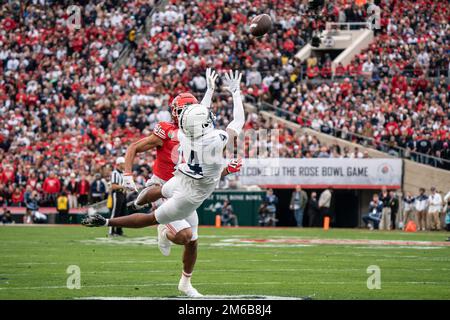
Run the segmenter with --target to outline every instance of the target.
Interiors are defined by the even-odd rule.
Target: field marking
[[[124,238],[116,239],[105,237],[98,237],[94,239],[80,240],[78,241],[85,244],[113,244],[128,245],[132,244],[149,245],[157,245],[157,238],[154,236],[144,236],[142,237],[138,237]],[[243,237],[247,237],[250,235],[232,235],[228,236],[224,235],[205,235],[200,238],[209,239],[235,238],[238,239]]]
[[[422,249],[426,250],[446,247],[450,247],[450,242],[444,241],[422,241],[400,240],[382,240],[360,239],[322,239],[314,237],[276,236],[269,238],[245,238],[247,235],[234,235],[230,236],[216,235],[206,235],[202,238],[209,239],[224,239],[214,243],[202,243],[203,248],[212,247],[276,247],[280,248],[287,247],[307,247],[319,245],[343,245],[347,247],[351,247],[357,245],[361,245],[357,248],[368,248],[374,249],[388,248],[411,249]],[[157,246],[157,238],[150,236],[140,237],[120,239],[112,239],[104,237],[78,241],[84,244],[98,244],[129,245],[142,245]]]
[[[388,261],[394,259],[411,259],[425,261],[429,261],[446,262],[450,261],[450,258],[446,256],[429,257],[409,256],[380,254],[372,253],[374,254],[354,253],[349,252],[337,253],[333,253],[326,253],[326,256],[345,256],[364,257],[376,259],[378,261]],[[104,264],[108,265],[113,264],[152,264],[177,263],[182,260],[166,259],[168,260],[124,260],[110,261],[112,260],[104,261],[85,261],[81,264]],[[27,265],[66,265],[70,262],[74,262],[72,258],[69,262],[30,262],[4,263],[0,264],[0,267],[29,266]],[[305,262],[309,258],[306,256],[302,259],[242,259],[241,262]],[[197,263],[223,263],[222,259],[211,260],[213,259],[206,259],[204,260],[198,260]],[[329,261],[329,258],[316,258],[317,261]],[[334,260],[337,261],[349,261],[347,260]],[[275,254],[269,253],[273,256]]]
[[[206,295],[199,298],[191,298],[183,296],[171,297],[106,297],[96,296],[90,297],[76,298],[74,299],[81,300],[305,300],[305,299],[309,300],[312,298],[308,297],[301,298],[295,297],[275,296],[267,295]]]
[[[101,288],[124,287],[142,287],[165,286],[172,286],[176,287],[178,282],[173,282],[171,283],[160,283],[126,284],[115,284],[93,285],[81,285],[82,289],[87,288]],[[215,283],[209,282],[207,283],[195,283],[195,286],[225,285],[229,286],[244,285],[279,285],[284,283],[282,282],[225,282]],[[37,286],[33,287],[9,287],[11,288],[4,287],[0,287],[0,290],[31,290],[54,289],[67,289],[67,286]]]
[[[305,247],[312,247],[315,245],[303,244],[263,244],[243,243],[212,243],[214,244],[210,244],[210,246],[217,247],[249,247],[256,248],[254,247],[263,248],[284,248]]]
[[[132,287],[136,288],[143,287],[171,286],[176,287],[178,283],[174,282],[172,283],[129,284],[115,284],[93,285],[82,285],[81,289],[90,288],[103,288],[126,287]],[[286,284],[286,282],[226,282],[214,283],[209,282],[205,283],[195,283],[195,286],[199,287],[204,286],[230,286],[243,285],[247,286],[262,285],[279,285]],[[383,284],[392,285],[404,284],[423,285],[429,284],[432,285],[443,285],[447,286],[450,285],[450,281],[384,281]],[[298,283],[300,285],[357,285],[361,284],[361,281],[303,281]],[[17,290],[31,290],[54,289],[67,289],[67,286],[37,286],[33,287],[0,287],[0,291]]]
[[[100,261],[84,261],[81,265],[88,264],[126,264],[157,263],[174,263],[181,262],[180,258],[177,260],[169,259],[165,260],[134,260]],[[8,263],[4,264],[4,263],[0,264],[0,267],[7,267],[21,265],[27,266],[28,265],[67,265],[74,260],[69,258],[69,262],[28,262]],[[214,260],[197,260],[197,262],[202,263],[206,263],[216,261]],[[221,260],[216,260],[219,261]]]
[[[255,273],[256,270],[259,273],[288,272],[309,271],[319,271],[327,273],[330,271],[340,271],[344,272],[351,271],[358,271],[365,270],[365,268],[342,268],[338,269],[310,268],[289,268],[287,269],[265,269],[261,270],[249,269],[197,269],[196,272],[201,273],[215,273],[219,272],[226,273]],[[83,274],[113,274],[117,273],[121,274],[134,273],[142,274],[153,273],[170,273],[170,271],[164,270],[109,270],[105,271],[84,271]],[[28,272],[30,273],[0,273],[0,276],[34,276],[35,273]],[[409,268],[404,270],[410,270]]]
[[[428,250],[432,250],[443,249],[446,247],[444,246],[410,246],[400,245],[390,246],[386,245],[382,246],[376,245],[375,246],[371,245],[367,245],[365,246],[342,246],[343,248],[360,249],[382,250],[388,250],[405,249],[409,249]]]
[[[204,274],[221,272],[222,273],[255,273],[256,270],[259,273],[268,273],[287,272],[285,273],[294,272],[318,272],[326,274],[332,274],[344,272],[361,271],[365,271],[367,268],[339,268],[327,268],[302,268],[280,269],[265,269],[261,270],[247,269],[214,269],[208,270],[202,269],[198,269],[197,272]],[[171,272],[166,270],[108,270],[106,271],[84,271],[83,274],[95,274],[97,275],[108,274],[166,274]],[[450,269],[442,268],[413,269],[409,268],[394,268],[390,270],[400,271],[427,272],[435,270],[443,271],[447,271]],[[35,276],[35,273],[30,272],[28,273],[0,273],[0,277],[13,277],[9,279],[4,280],[14,280],[14,277],[20,277]],[[62,276],[57,275],[53,277],[58,279]]]
[[[296,244],[317,245],[366,245],[389,246],[435,246],[450,247],[450,242],[446,241],[421,241],[399,240],[379,240],[357,239],[315,239],[293,238],[285,239],[263,238],[242,238],[240,239],[230,239],[222,240],[223,242],[232,243],[239,242],[239,244],[243,243],[254,244],[291,244],[298,245]]]

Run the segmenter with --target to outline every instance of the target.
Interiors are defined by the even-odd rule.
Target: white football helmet
[[[210,109],[200,104],[194,104],[188,106],[184,108],[179,116],[179,127],[188,138],[194,139],[203,136],[214,129],[214,116],[210,110]]]

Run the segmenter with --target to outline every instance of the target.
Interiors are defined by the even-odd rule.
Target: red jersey
[[[173,177],[173,174],[175,170],[175,167],[178,162],[179,155],[178,150],[179,142],[177,136],[178,127],[174,123],[170,122],[160,122],[154,127],[153,134],[163,140],[163,145],[157,148],[157,155],[153,165],[153,174],[166,181]]]

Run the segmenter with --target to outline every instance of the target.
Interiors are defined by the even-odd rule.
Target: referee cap
[[[116,160],[116,164],[120,164],[125,163],[125,158],[123,157],[118,157]]]

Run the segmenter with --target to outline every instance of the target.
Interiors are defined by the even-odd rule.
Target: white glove
[[[131,174],[124,174],[123,177],[123,181],[122,186],[127,189],[130,190],[138,192],[138,190],[133,178],[133,175]]]
[[[215,89],[215,83],[218,77],[218,75],[215,70],[210,69],[212,68],[207,68],[206,73],[207,86],[207,90],[211,90],[214,91]]]
[[[232,94],[236,93],[240,91],[240,82],[243,74],[236,70],[234,74],[231,70],[229,74],[227,73],[225,74],[225,78],[224,82],[226,86],[226,89],[232,93]]]

